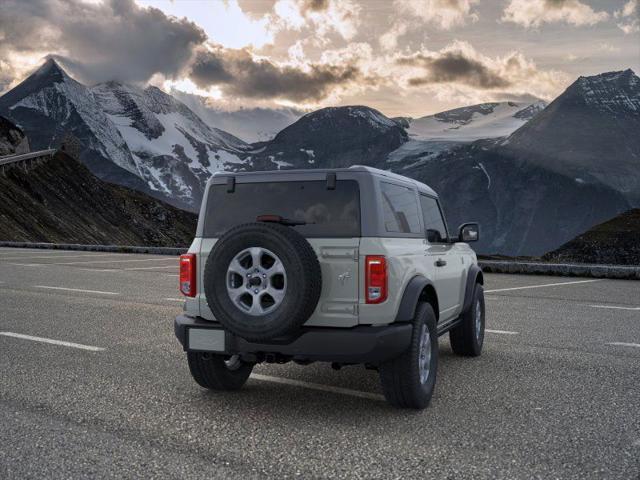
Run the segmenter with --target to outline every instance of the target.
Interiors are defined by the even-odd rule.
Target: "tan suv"
[[[347,364],[362,364],[379,371],[384,394],[390,403],[399,407],[425,408],[435,388],[439,336],[448,331],[454,353],[475,357],[481,353],[484,334],[483,276],[474,253],[466,242],[478,240],[478,224],[462,224],[456,237],[450,237],[436,192],[423,184],[392,173],[360,166],[343,169],[216,174],[209,180],[200,213],[196,237],[187,254],[180,257],[180,291],[186,296],[185,313],[175,319],[175,333],[187,353],[189,368],[197,384],[213,390],[236,390],[246,382],[256,362],[331,362],[335,369]]]

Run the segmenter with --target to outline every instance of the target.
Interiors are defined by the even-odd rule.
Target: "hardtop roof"
[[[437,197],[437,193],[431,188],[425,184],[417,181],[408,177],[384,170],[362,165],[355,165],[345,168],[304,169],[278,170],[253,171],[247,172],[215,172],[212,177],[237,177],[262,175],[267,176],[277,176],[291,174],[299,175],[310,174],[322,174],[346,172],[352,173],[354,172],[363,173],[411,184],[424,193]]]

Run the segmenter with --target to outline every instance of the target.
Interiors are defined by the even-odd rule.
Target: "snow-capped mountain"
[[[451,110],[415,119],[408,118],[409,129],[407,129],[410,139],[430,141],[445,141],[468,142],[482,139],[502,137],[510,134],[526,123],[546,107],[546,103],[542,100],[532,103],[507,102],[491,103],[485,103]]]
[[[277,133],[292,124],[304,115],[302,111],[292,108],[245,108],[231,111],[209,106],[202,97],[177,90],[171,90],[171,95],[181,101],[208,124],[213,125],[249,143],[269,141],[275,137]]]
[[[471,218],[482,222],[483,234],[478,246],[481,252],[514,255],[538,255],[554,249],[595,225],[607,220],[640,203],[640,79],[630,70],[580,78],[541,112],[507,138],[478,141],[416,160],[392,165],[394,171],[419,179],[433,186],[442,196],[451,227]]]
[[[87,87],[72,79],[53,59],[49,59],[43,66],[15,88],[0,98],[0,111],[18,123],[31,139],[33,149],[63,144],[65,136],[71,135],[79,139],[83,146],[81,160],[100,178],[154,194],[182,207],[196,209],[199,205],[205,183],[212,173],[219,170],[234,170],[243,164],[242,151],[250,146],[227,132],[209,126],[182,103],[154,87],[141,88],[112,82]]]
[[[383,166],[388,154],[407,141],[407,134],[402,127],[376,110],[365,106],[347,106],[343,107],[328,107],[307,114],[294,123],[277,134],[271,142],[255,143],[248,159],[252,169],[261,170],[279,168],[312,168],[345,167],[355,164]]]

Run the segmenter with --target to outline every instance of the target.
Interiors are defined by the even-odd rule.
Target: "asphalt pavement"
[[[335,372],[328,364],[299,365],[259,365],[243,390],[232,393],[210,393],[199,387],[189,375],[184,352],[173,334],[173,318],[181,312],[176,257],[147,255],[1,248],[0,253],[0,478],[329,478],[566,479],[640,479],[640,281],[486,274],[487,333],[482,357],[470,359],[452,355],[447,336],[440,338],[440,361],[436,390],[430,407],[423,411],[395,410],[384,402],[376,373],[355,365]]]

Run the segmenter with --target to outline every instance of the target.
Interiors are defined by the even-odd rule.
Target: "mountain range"
[[[474,105],[415,119],[406,117],[390,118],[367,106],[329,107],[305,114],[292,110],[249,109],[237,112],[224,112],[207,107],[196,97],[181,93],[180,100],[154,87],[145,88],[113,82],[87,87],[75,81],[53,60],[48,60],[40,69],[0,98],[0,115],[8,116],[25,130],[34,149],[61,144],[70,134],[83,144],[81,159],[95,175],[108,181],[140,190],[185,209],[197,210],[206,181],[215,170],[238,171],[273,169],[339,167],[362,164],[390,170],[424,181],[441,194],[451,228],[465,220],[478,220],[484,225],[478,252],[511,255],[538,255],[558,247],[590,227],[622,212],[639,203],[640,97],[638,77],[630,70],[580,78],[548,106],[540,100],[532,103],[502,102]],[[273,134],[278,121],[288,125]]]

